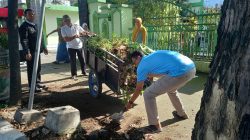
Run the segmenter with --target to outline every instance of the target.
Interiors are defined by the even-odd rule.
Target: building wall
[[[101,12],[100,7],[104,5],[104,3],[103,2],[99,2],[93,3],[91,2],[88,4],[89,8],[89,27],[91,31],[94,31],[93,26],[94,25],[93,20],[93,16],[96,12],[97,13]],[[99,23],[101,23],[100,21]]]
[[[79,16],[78,12],[70,11],[57,11],[47,10],[46,8],[45,12],[46,32],[47,34],[51,32],[52,31],[57,28],[57,18],[61,18],[62,16],[66,14],[70,16],[71,18],[72,23],[77,24],[79,24]],[[56,33],[53,34],[48,37],[48,45],[47,45],[49,49],[53,49],[57,48],[58,42],[58,34]]]
[[[190,0],[187,2],[191,4],[193,8],[192,9],[196,8],[195,10],[199,10],[201,9],[196,9],[198,8],[196,7],[200,8],[204,7],[204,0]]]
[[[119,20],[113,20],[113,24],[114,28],[113,26],[113,31],[115,34],[116,35],[120,36],[122,34],[121,25]],[[113,18],[116,19],[120,19],[121,15],[122,14],[118,11],[115,11],[113,15]]]
[[[130,31],[129,29],[133,27],[132,22],[132,7],[127,5],[123,5],[107,4],[105,0],[88,0],[89,12],[89,18],[90,28],[93,32],[100,33],[100,35],[103,35],[103,24],[104,20],[108,22],[109,28],[109,35],[104,37],[111,38],[113,34],[120,37],[126,35],[127,37],[130,33]],[[93,19],[94,15],[96,15],[95,18],[94,17]],[[95,25],[98,24],[100,25]]]
[[[122,8],[121,13],[122,17],[121,15],[121,23],[123,28],[122,33],[122,35],[124,35],[128,36],[131,32],[131,30],[129,29],[133,28],[133,23],[132,18],[133,20],[132,8]]]
[[[108,23],[108,26],[109,30],[107,31],[109,31],[108,35],[109,33],[108,38],[111,38],[112,36],[113,31],[112,30],[112,25],[111,21],[108,20],[108,18],[100,18],[99,21],[100,25],[99,23],[100,34],[101,36],[105,36],[103,29],[103,23],[106,22]]]

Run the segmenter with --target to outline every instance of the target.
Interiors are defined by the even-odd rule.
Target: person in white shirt
[[[76,53],[80,62],[82,73],[85,77],[87,75],[85,69],[85,64],[84,57],[82,51],[82,42],[79,37],[85,35],[89,33],[86,31],[80,26],[76,24],[72,24],[71,21],[70,17],[68,15],[64,15],[63,18],[64,26],[61,27],[61,33],[63,38],[67,43],[68,52],[70,57],[71,71],[71,73],[72,79],[76,79],[77,74],[76,59]]]
[[[83,23],[82,26],[83,29],[85,29],[83,30],[87,32],[87,35],[82,36],[81,39],[83,42],[83,49],[86,49],[87,44],[89,36],[90,37],[96,36],[96,33],[90,32],[90,28],[89,30],[87,23]]]

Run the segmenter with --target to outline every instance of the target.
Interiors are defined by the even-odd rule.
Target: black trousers
[[[28,83],[29,87],[31,87],[32,75],[33,77],[32,73],[33,75],[33,70],[34,60],[35,54],[30,54],[32,55],[32,59],[29,61],[27,61],[27,69]],[[39,53],[39,58],[38,65],[37,74],[36,85],[40,83],[41,81],[41,73],[40,75],[41,67],[41,58]]]
[[[81,68],[82,74],[85,73],[85,63],[82,51],[82,49],[76,49],[68,48],[68,52],[70,57],[71,73],[71,76],[77,75],[76,59],[76,53],[78,57],[78,60],[79,58]]]

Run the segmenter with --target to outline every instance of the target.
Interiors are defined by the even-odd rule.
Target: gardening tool
[[[124,108],[121,112],[112,114],[111,117],[112,121],[120,122],[123,118],[124,120],[124,115],[123,115],[126,110],[126,108]]]

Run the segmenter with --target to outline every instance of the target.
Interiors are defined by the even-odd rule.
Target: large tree
[[[18,0],[9,0],[8,3],[8,20],[7,24],[8,28],[8,43],[9,51],[10,69],[10,103],[11,105],[15,105],[19,103],[20,99],[21,91],[21,81],[20,70],[20,66],[19,59],[20,61],[19,52],[18,33],[18,17],[17,13],[18,5]]]
[[[88,15],[89,15],[88,9],[88,5],[87,0],[78,0],[78,4],[79,14],[80,24],[81,26],[84,22],[85,23],[89,24],[89,19]]]
[[[213,60],[211,64],[211,69],[205,88],[201,103],[200,109],[196,116],[194,129],[192,135],[193,140],[245,140],[250,140],[250,32],[250,0],[225,0],[222,9],[221,20],[218,29],[218,40],[216,49]]]

